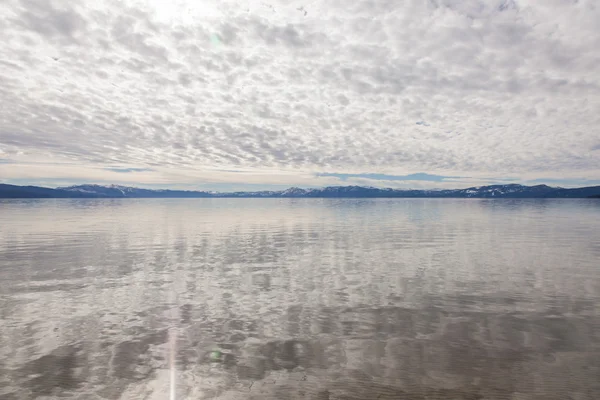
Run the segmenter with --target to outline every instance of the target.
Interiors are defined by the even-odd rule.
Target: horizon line
[[[340,188],[346,188],[353,187],[367,189],[403,191],[439,191],[475,189],[497,186],[517,186],[530,188],[543,186],[554,189],[576,189],[596,187],[600,185],[582,186],[571,187],[553,186],[545,184],[528,185],[517,183],[494,183],[490,184],[464,187],[446,188],[401,188],[352,185],[334,185],[305,187],[297,186],[288,186],[284,189],[276,190],[267,189],[251,190],[234,190],[226,191],[195,189],[155,188],[117,184],[86,183],[74,185],[50,187],[52,186],[24,185],[19,185],[8,183],[0,182],[0,185],[8,185],[18,187],[35,187],[56,190],[63,190],[85,186],[93,186],[105,188],[127,188],[154,191],[175,191],[192,192],[219,193],[223,194],[232,193],[278,192],[294,189],[307,190],[313,189]]]

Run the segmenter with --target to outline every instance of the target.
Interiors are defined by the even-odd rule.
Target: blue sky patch
[[[423,173],[419,173],[404,175],[398,175],[378,174],[372,173],[354,174],[332,173],[318,173],[317,176],[322,177],[336,177],[343,181],[347,180],[349,178],[363,178],[377,180],[402,181],[420,181],[441,182],[447,179],[454,179],[463,178],[465,177],[451,176],[445,176]]]
[[[153,171],[152,169],[148,168],[105,168],[105,170],[106,170],[119,173],[127,173],[142,172]]]

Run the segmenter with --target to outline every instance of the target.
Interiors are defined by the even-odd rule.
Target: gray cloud
[[[0,120],[0,155],[19,163],[34,159],[66,162],[105,170],[125,165],[142,170],[146,168],[170,170],[185,169],[198,172],[180,177],[192,183],[214,168],[296,173],[303,176],[325,171],[349,174],[377,173],[403,176],[423,171],[444,176],[521,176],[526,179],[583,177],[600,179],[600,156],[597,151],[600,121],[599,28],[600,10],[592,0],[535,2],[531,1],[436,0],[331,2],[314,1],[297,10],[303,4],[273,1],[270,8],[257,3],[207,1],[201,9],[191,1],[131,0],[108,2],[8,0],[0,6],[0,32],[5,43],[0,50]]]

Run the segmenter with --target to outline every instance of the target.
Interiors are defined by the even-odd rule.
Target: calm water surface
[[[353,399],[424,399],[600,400],[600,200],[429,200],[232,199],[124,200],[0,200],[0,399],[65,398],[90,399]]]

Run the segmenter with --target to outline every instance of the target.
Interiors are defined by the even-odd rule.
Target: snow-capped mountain
[[[121,197],[142,198],[148,198],[161,197],[165,198],[174,197],[209,197],[213,196],[210,192],[200,191],[163,190],[161,189],[157,190],[147,189],[117,185],[107,185],[87,184],[85,185],[81,185],[58,188],[60,190],[70,192],[74,192],[87,195],[90,197],[98,197],[117,198]]]
[[[354,186],[347,186],[327,187],[320,189],[314,189],[308,190],[296,188],[292,188],[279,193],[277,197],[387,197],[420,198],[431,197],[438,198],[443,197],[472,198],[508,198],[531,197],[544,197],[561,188],[553,188],[545,185],[531,186],[526,186],[515,184],[507,185],[495,185],[453,190],[409,190]]]
[[[454,197],[467,197],[490,198],[501,197],[505,198],[534,197],[543,197],[561,188],[555,188],[545,185],[527,186],[516,184],[509,184],[505,185],[494,185],[455,190],[443,191]]]
[[[306,195],[312,191],[311,189],[304,189],[296,187],[291,187],[291,188],[284,190],[280,192],[280,195],[284,197],[301,197]]]
[[[155,190],[115,185],[101,185],[91,184],[66,187],[54,189],[31,186],[21,186],[0,184],[0,198],[129,198],[246,198],[250,197],[261,198],[585,198],[600,195],[600,186],[568,189],[546,186],[547,185],[527,186],[517,184],[493,185],[452,190],[408,190],[355,186],[333,186],[315,189],[306,189],[295,187],[280,191],[229,192],[168,190]]]

